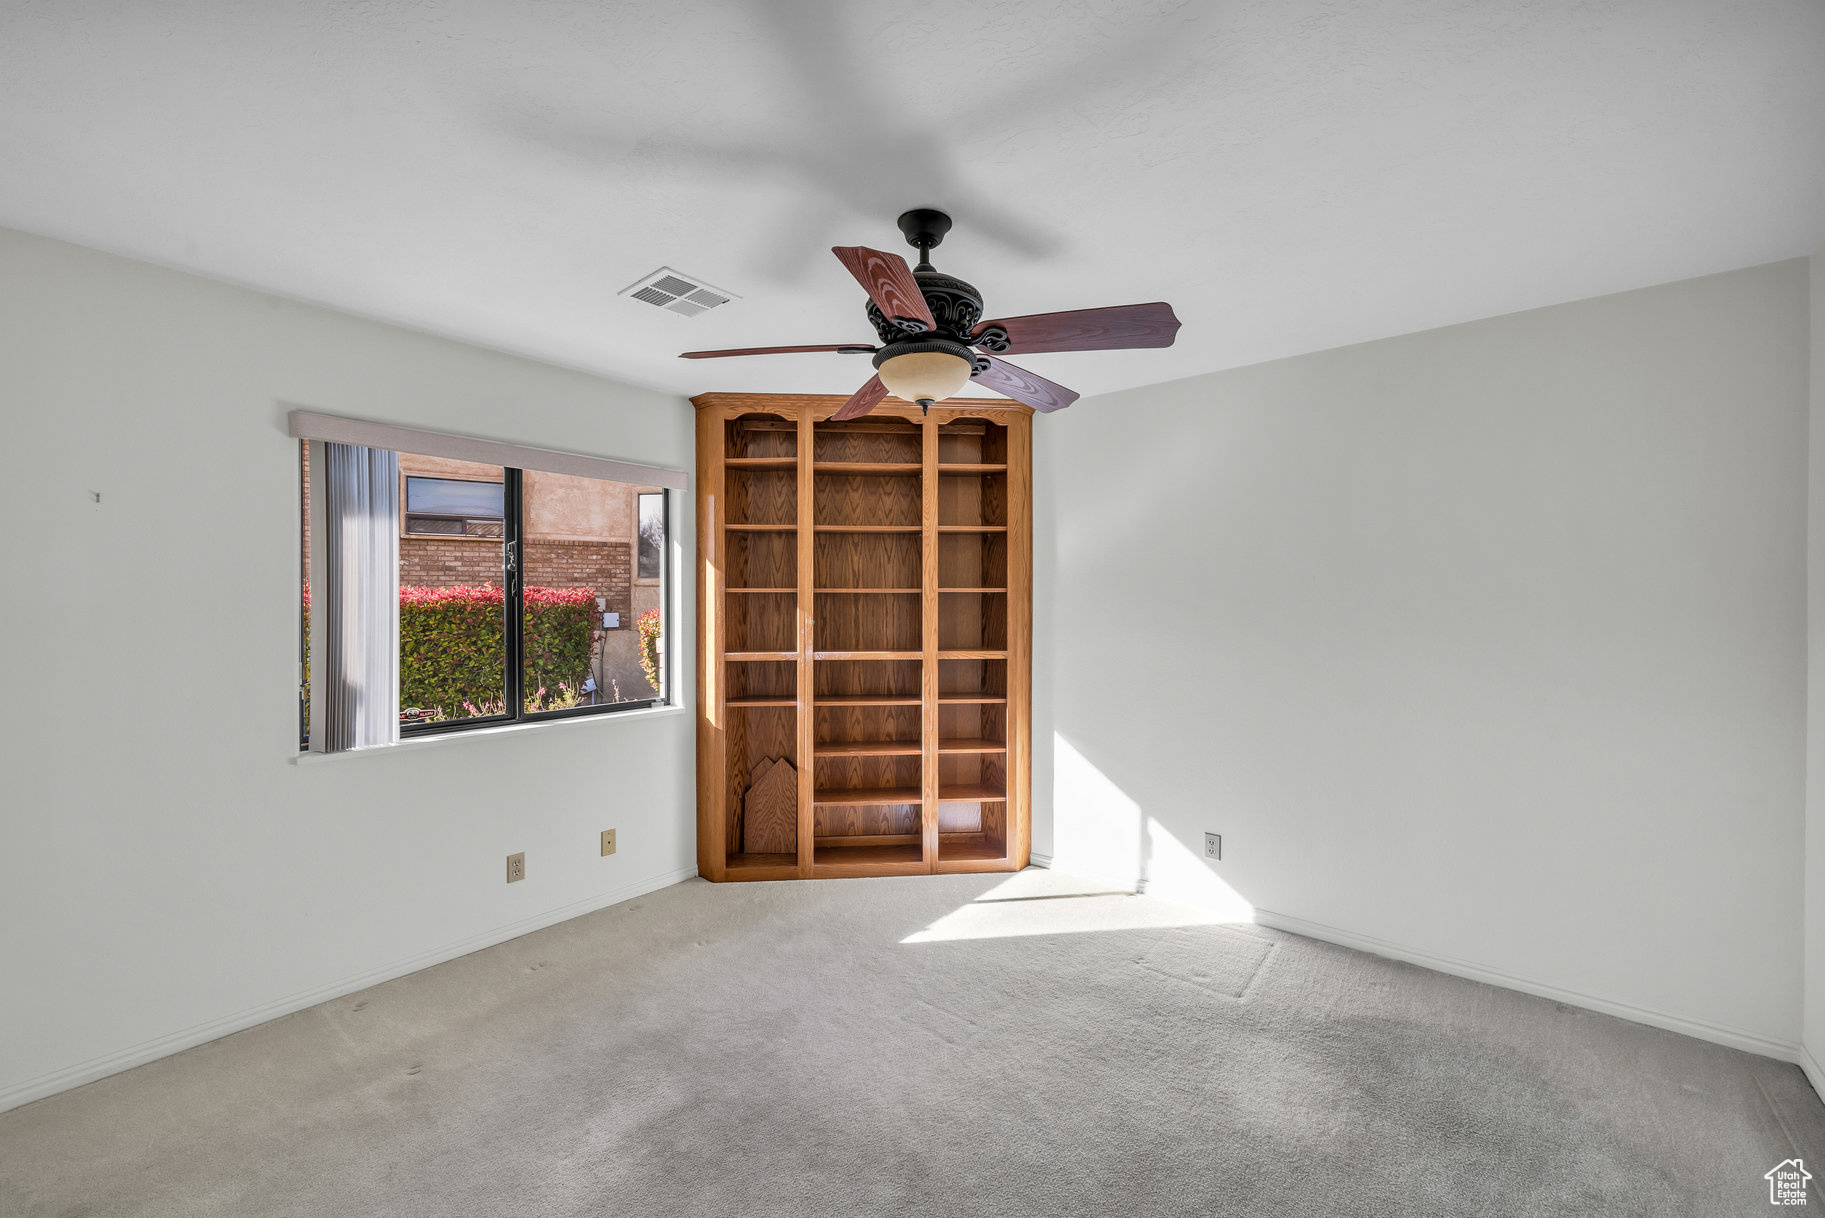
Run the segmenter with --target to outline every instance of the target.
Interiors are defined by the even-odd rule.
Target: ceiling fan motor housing
[[[974,286],[959,278],[934,270],[920,270],[913,273],[936,325],[935,330],[909,334],[900,325],[886,317],[876,303],[870,299],[866,307],[867,318],[884,344],[874,357],[873,364],[877,369],[887,360],[900,355],[933,352],[952,354],[969,362],[973,373],[984,365],[970,348],[970,336],[981,317],[984,305],[981,294]]]

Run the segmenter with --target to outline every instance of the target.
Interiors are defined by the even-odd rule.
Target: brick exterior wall
[[[608,611],[621,613],[621,629],[633,628],[631,595],[632,549],[630,543],[546,539],[526,542],[525,576],[527,584],[554,587],[590,587],[596,596],[607,598]],[[501,547],[448,537],[417,535],[400,538],[401,583],[436,587],[493,582],[498,585],[502,581]]]
[[[492,583],[499,586],[503,581],[502,547],[499,541],[488,544],[446,536],[416,535],[400,537],[400,584],[439,587]]]
[[[527,541],[526,581],[530,584],[557,587],[589,586],[600,597],[606,598],[608,611],[621,613],[620,629],[633,629],[631,596],[632,550],[630,543],[550,539]]]

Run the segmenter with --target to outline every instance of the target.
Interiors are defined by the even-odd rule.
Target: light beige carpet
[[[1100,892],[1056,874],[716,886],[690,881],[0,1116],[0,1215],[15,1216],[718,1215],[1742,1215],[1769,1213],[1763,1171],[1799,1155],[1825,1177],[1825,1111],[1794,1066],[1273,931],[1213,924],[1153,898]]]

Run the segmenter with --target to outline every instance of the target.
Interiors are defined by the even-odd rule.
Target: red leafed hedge
[[[441,708],[447,716],[462,717],[462,704],[500,703],[504,690],[504,589],[489,585],[444,587],[402,586],[400,590],[400,703],[402,710]],[[529,586],[524,589],[525,690],[580,688],[589,668],[595,596],[593,589]]]

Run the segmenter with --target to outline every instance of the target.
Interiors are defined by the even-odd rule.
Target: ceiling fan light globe
[[[877,369],[877,375],[890,394],[905,401],[920,403],[941,401],[957,394],[969,383],[973,367],[969,360],[947,352],[926,351],[898,355],[881,362]]]

